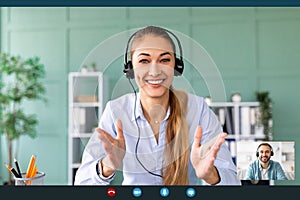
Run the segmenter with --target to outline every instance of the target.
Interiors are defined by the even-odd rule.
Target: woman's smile
[[[165,79],[158,79],[154,80],[145,80],[145,82],[149,84],[154,86],[158,86],[162,85]]]

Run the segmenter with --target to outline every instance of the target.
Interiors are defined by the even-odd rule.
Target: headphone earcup
[[[177,58],[175,60],[174,75],[177,76],[181,76],[183,72],[184,68],[184,64],[183,61]]]
[[[256,152],[256,157],[259,157],[259,152]]]
[[[126,78],[130,79],[134,79],[134,72],[131,61],[128,61],[128,62],[124,64],[124,69],[123,71],[126,77]]]

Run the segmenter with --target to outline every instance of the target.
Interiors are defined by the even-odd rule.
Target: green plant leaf
[[[6,53],[2,53],[0,56],[0,134],[6,135],[7,141],[9,163],[11,166],[12,156],[12,141],[19,138],[22,135],[26,135],[34,139],[37,135],[36,127],[38,123],[37,116],[33,114],[25,114],[22,109],[22,104],[25,100],[29,101],[38,100],[45,100],[46,99],[44,95],[46,92],[45,88],[41,81],[45,76],[44,65],[40,63],[39,57],[28,58],[24,60],[19,56],[10,55]],[[9,182],[11,181],[11,177],[9,173]]]

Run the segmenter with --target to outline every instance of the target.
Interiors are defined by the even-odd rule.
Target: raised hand
[[[98,138],[102,141],[103,145],[103,148],[106,154],[106,155],[107,156],[102,159],[102,172],[104,176],[108,176],[115,172],[115,170],[121,168],[123,159],[125,155],[126,149],[125,141],[123,133],[122,124],[120,120],[118,120],[116,124],[116,128],[117,134],[116,138],[112,137],[112,136],[102,129],[98,128],[96,130],[99,134],[98,133]]]
[[[196,174],[198,178],[202,178],[205,181],[210,184],[217,184],[220,180],[217,169],[214,165],[214,162],[221,145],[225,140],[225,138],[227,135],[226,133],[222,133],[216,142],[212,147],[209,152],[207,156],[203,157],[201,157],[200,152],[201,143],[200,143],[202,136],[202,127],[198,125],[196,132],[194,136],[194,141],[192,145],[191,154],[191,162],[195,170]]]

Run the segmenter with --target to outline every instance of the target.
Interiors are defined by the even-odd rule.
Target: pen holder
[[[44,180],[45,174],[44,172],[37,172],[36,176],[32,178],[25,178],[26,174],[27,173],[22,173],[22,178],[16,178],[18,177],[13,178],[15,179],[15,185],[25,186],[34,185],[42,185],[44,184]]]

